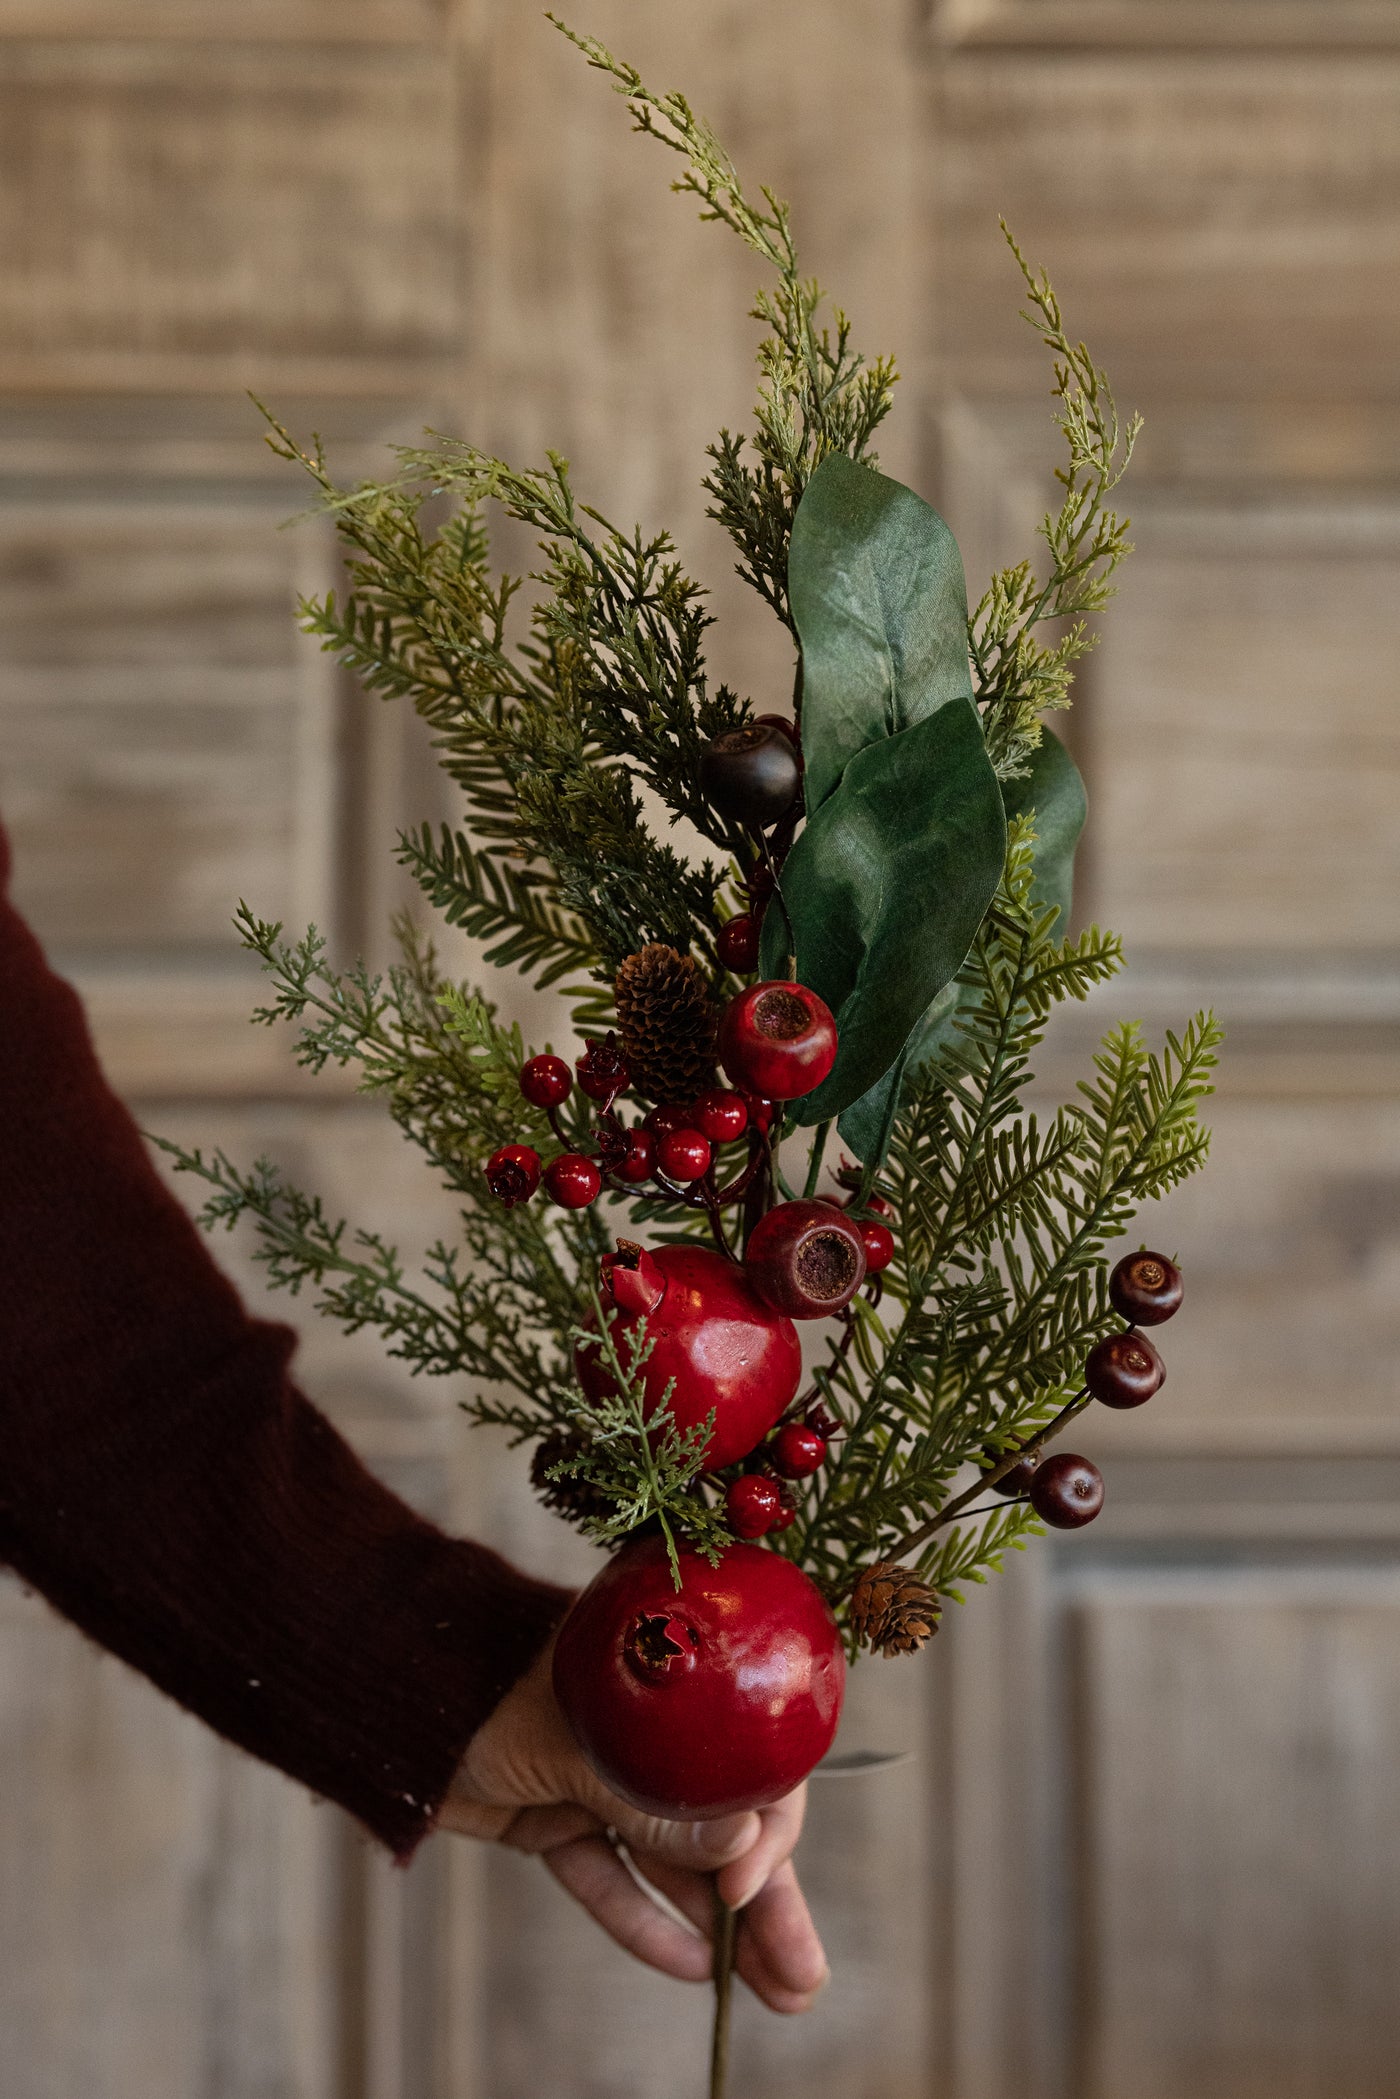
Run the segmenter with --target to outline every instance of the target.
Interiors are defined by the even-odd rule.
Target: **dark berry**
[[[1104,1497],[1103,1476],[1092,1462],[1080,1455],[1064,1452],[1047,1456],[1036,1469],[1029,1485],[1029,1499],[1036,1513],[1054,1529],[1075,1529],[1094,1519],[1100,1511]]]
[[[827,1459],[827,1445],[823,1436],[805,1424],[792,1422],[779,1429],[766,1455],[774,1471],[785,1479],[794,1480],[806,1478],[815,1473]]]
[[[746,1272],[756,1291],[771,1307],[795,1319],[816,1318],[843,1310],[865,1278],[865,1255],[860,1231],[839,1209],[813,1198],[779,1204],[760,1220],[751,1233],[745,1255]]]
[[[531,1058],[522,1067],[519,1077],[520,1090],[525,1099],[537,1107],[546,1108],[557,1105],[567,1098],[572,1088],[573,1080],[567,1063],[556,1055],[542,1054]]]
[[[694,1128],[685,1128],[665,1133],[656,1142],[653,1169],[675,1182],[688,1183],[702,1178],[709,1169],[712,1156],[711,1146],[707,1138]]]
[[[859,1224],[859,1230],[865,1252],[867,1274],[875,1274],[887,1267],[895,1252],[895,1241],[892,1233],[884,1223],[877,1220],[871,1220]]]
[[[757,916],[761,916],[760,908],[774,892],[775,878],[772,868],[766,860],[760,859],[751,868],[746,878],[746,890],[751,909]]]
[[[721,1020],[718,1039],[720,1063],[734,1084],[774,1100],[791,1100],[809,1093],[828,1076],[837,1054],[837,1031],[833,1017],[821,997],[800,983],[773,979],[748,988],[731,1001]]]
[[[602,1184],[599,1168],[592,1159],[576,1154],[561,1154],[545,1169],[544,1182],[549,1198],[559,1206],[568,1209],[582,1209],[597,1200]]]
[[[1179,1268],[1167,1256],[1147,1251],[1140,1251],[1120,1259],[1111,1273],[1109,1284],[1110,1301],[1122,1317],[1137,1325],[1157,1325],[1171,1318],[1179,1308],[1183,1298],[1183,1281]]]
[[[1141,1405],[1153,1396],[1163,1383],[1165,1375],[1164,1364],[1153,1344],[1142,1334],[1132,1330],[1107,1336],[1091,1350],[1085,1365],[1084,1382],[1092,1395],[1110,1408],[1127,1409]]]
[[[509,1209],[531,1197],[540,1183],[541,1163],[538,1155],[532,1148],[517,1144],[507,1144],[496,1151],[487,1162],[485,1173],[491,1192]]]
[[[714,1144],[734,1141],[744,1133],[749,1124],[749,1108],[742,1094],[721,1089],[715,1089],[700,1096],[693,1107],[693,1125]]]
[[[740,975],[751,975],[759,963],[760,929],[758,921],[752,913],[746,912],[733,917],[722,926],[716,937],[716,952],[719,960],[726,969]]]
[[[993,1491],[1008,1497],[1017,1497],[1027,1493],[1032,1479],[1043,1458],[1043,1451],[1037,1447],[1023,1453],[1009,1470],[993,1483]],[[989,1450],[985,1453],[988,1469],[993,1469],[1004,1454]]]
[[[774,726],[751,722],[715,738],[700,755],[700,784],[706,800],[723,816],[748,828],[763,829],[790,811],[800,791],[801,767],[792,739]]]
[[[741,1539],[754,1539],[764,1535],[773,1528],[783,1510],[782,1494],[775,1480],[761,1474],[746,1474],[732,1483],[726,1492],[725,1513],[729,1528]]]
[[[588,1041],[584,1053],[576,1061],[579,1086],[590,1098],[600,1101],[610,1101],[629,1084],[630,1072],[626,1060],[618,1046],[615,1034],[610,1031],[602,1041]]]

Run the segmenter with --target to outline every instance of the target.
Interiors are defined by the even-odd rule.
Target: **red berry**
[[[1029,1499],[1037,1514],[1054,1529],[1076,1529],[1097,1517],[1103,1503],[1104,1491],[1102,1475],[1092,1462],[1078,1454],[1056,1453],[1043,1459],[1034,1472],[1029,1485]]]
[[[710,1142],[695,1128],[685,1128],[662,1135],[655,1145],[654,1170],[674,1182],[689,1183],[702,1178],[709,1169],[712,1155]]]
[[[894,1205],[882,1195],[872,1191],[863,1204],[858,1203],[856,1192],[847,1197],[845,1207],[862,1215],[868,1213],[881,1220],[890,1220],[896,1215]]]
[[[579,1087],[591,1098],[600,1101],[610,1101],[630,1083],[630,1071],[625,1058],[618,1046],[615,1034],[611,1030],[603,1040],[588,1042],[584,1052],[576,1061]]]
[[[601,1173],[593,1160],[578,1154],[561,1154],[545,1169],[544,1178],[546,1190],[551,1200],[561,1207],[569,1209],[584,1209],[596,1200],[601,1190]]]
[[[560,1632],[553,1661],[554,1690],[590,1764],[606,1784],[644,1812],[672,1819],[707,1819],[771,1803],[791,1791],[824,1755],[834,1737],[843,1699],[845,1662],[835,1619],[814,1585],[790,1559],[753,1544],[733,1544],[716,1567],[684,1545],[679,1552],[680,1589],[675,1588],[664,1538],[649,1537],[618,1552],[576,1601]]]
[[[651,1133],[654,1143],[668,1133],[695,1127],[694,1111],[691,1107],[667,1102],[652,1108],[644,1118],[644,1128]]]
[[[531,1058],[522,1067],[519,1076],[520,1091],[526,1100],[539,1107],[546,1108],[557,1105],[567,1098],[572,1088],[572,1074],[564,1060],[554,1055],[542,1054]]]
[[[755,1294],[738,1266],[710,1248],[689,1244],[657,1246],[646,1257],[663,1279],[664,1295],[646,1315],[646,1338],[652,1345],[641,1375],[649,1413],[665,1402],[680,1431],[703,1425],[713,1408],[716,1423],[706,1454],[707,1465],[716,1471],[748,1455],[776,1424],[796,1396],[801,1374],[801,1345],[792,1322],[776,1313]],[[616,1395],[613,1371],[597,1345],[579,1344],[574,1364],[585,1393],[596,1402]],[[628,1338],[641,1314],[621,1306],[605,1316],[624,1374],[631,1368]]]
[[[775,1112],[775,1103],[756,1093],[745,1090],[742,1095],[747,1107],[751,1124],[762,1134],[766,1134],[771,1128]]]
[[[752,907],[756,909],[772,895],[775,887],[775,879],[772,869],[766,860],[760,859],[751,868],[746,878],[746,890]]]
[[[1085,1365],[1084,1382],[1093,1396],[1111,1408],[1128,1409],[1145,1403],[1161,1386],[1165,1377],[1165,1367],[1156,1349],[1146,1336],[1132,1330],[1110,1335],[1096,1345],[1089,1355]]]
[[[532,1148],[517,1144],[507,1144],[496,1151],[487,1162],[485,1173],[491,1192],[509,1209],[531,1197],[538,1186],[541,1175],[541,1164],[538,1154]]]
[[[716,935],[716,952],[719,960],[726,969],[741,975],[751,974],[758,965],[760,938],[759,921],[750,913],[742,913],[728,920]]]
[[[1183,1280],[1178,1266],[1163,1254],[1141,1251],[1120,1259],[1111,1273],[1109,1285],[1110,1300],[1120,1315],[1134,1324],[1152,1326],[1170,1319],[1179,1308],[1183,1298]]]
[[[1032,1479],[1042,1460],[1044,1453],[1037,1447],[1023,1453],[1009,1471],[992,1484],[996,1493],[1009,1497],[1017,1497],[1027,1493]],[[1004,1454],[988,1449],[984,1454],[987,1460],[987,1469],[994,1468]]]
[[[725,1513],[730,1529],[741,1539],[754,1539],[763,1536],[771,1529],[782,1509],[781,1492],[776,1482],[763,1474],[747,1474],[732,1483],[726,1493]]]
[[[768,1452],[769,1462],[781,1477],[791,1480],[807,1478],[819,1470],[828,1455],[825,1438],[808,1426],[795,1422],[786,1424],[778,1431]]]
[[[791,737],[772,726],[751,722],[715,738],[700,755],[700,784],[706,799],[720,814],[740,824],[761,830],[789,812],[796,800],[801,786],[801,765]]]
[[[790,1529],[797,1519],[798,1513],[797,1500],[790,1487],[784,1486],[781,1490],[782,1499],[779,1513],[771,1525],[771,1534],[780,1534]]]
[[[775,727],[785,734],[798,751],[800,757],[801,751],[799,727],[795,720],[788,716],[768,713],[754,717],[757,724]]]
[[[865,1253],[867,1274],[876,1274],[888,1266],[895,1253],[895,1241],[892,1233],[885,1224],[876,1219],[860,1223],[859,1230]]]
[[[634,1128],[627,1133],[627,1150],[621,1159],[612,1169],[617,1178],[630,1185],[640,1184],[651,1176],[654,1164],[652,1136],[645,1128]]]
[[[717,1089],[701,1095],[694,1105],[694,1126],[715,1144],[733,1141],[743,1134],[749,1123],[749,1109],[745,1098],[740,1094],[721,1089]]]
[[[774,1100],[790,1100],[809,1093],[828,1076],[837,1055],[837,1031],[832,1015],[818,995],[799,983],[769,980],[747,988],[730,1003],[721,1021],[718,1042],[721,1065],[736,1085]]]
[[[770,1305],[794,1318],[815,1318],[841,1311],[855,1295],[865,1277],[865,1255],[861,1232],[842,1211],[816,1199],[805,1199],[778,1205],[761,1219],[750,1235],[744,1265],[755,1289]]]

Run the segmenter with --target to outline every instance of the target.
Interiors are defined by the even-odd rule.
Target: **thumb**
[[[750,1810],[705,1821],[679,1821],[644,1815],[603,1789],[604,1799],[598,1809],[630,1850],[672,1866],[705,1872],[715,1871],[744,1856],[757,1843],[762,1832],[761,1819]]]

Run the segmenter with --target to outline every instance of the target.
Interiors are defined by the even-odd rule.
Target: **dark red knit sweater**
[[[131,1664],[219,1732],[349,1810],[402,1858],[428,1830],[469,1738],[538,1650],[564,1609],[565,1592],[521,1576],[491,1551],[444,1536],[379,1484],[288,1379],[291,1331],[250,1318],[152,1167],[133,1121],[102,1081],[76,995],[48,970],[36,942],[5,899],[9,852],[0,832],[0,1557],[86,1633]]]

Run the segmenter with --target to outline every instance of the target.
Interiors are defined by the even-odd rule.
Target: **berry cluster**
[[[1128,1326],[1098,1342],[1086,1359],[1083,1390],[1046,1433],[1051,1433],[1092,1398],[1116,1410],[1135,1408],[1154,1396],[1165,1380],[1165,1366],[1155,1346],[1140,1329],[1165,1323],[1181,1307],[1184,1283],[1177,1265],[1166,1256],[1145,1250],[1123,1257],[1112,1270],[1109,1286],[1110,1302]],[[1103,1477],[1091,1460],[1066,1451],[1044,1456],[1044,1434],[1030,1446],[994,1461],[988,1483],[1004,1496],[1027,1499],[1038,1515],[1054,1529],[1075,1529],[1091,1521],[1104,1505]]]

